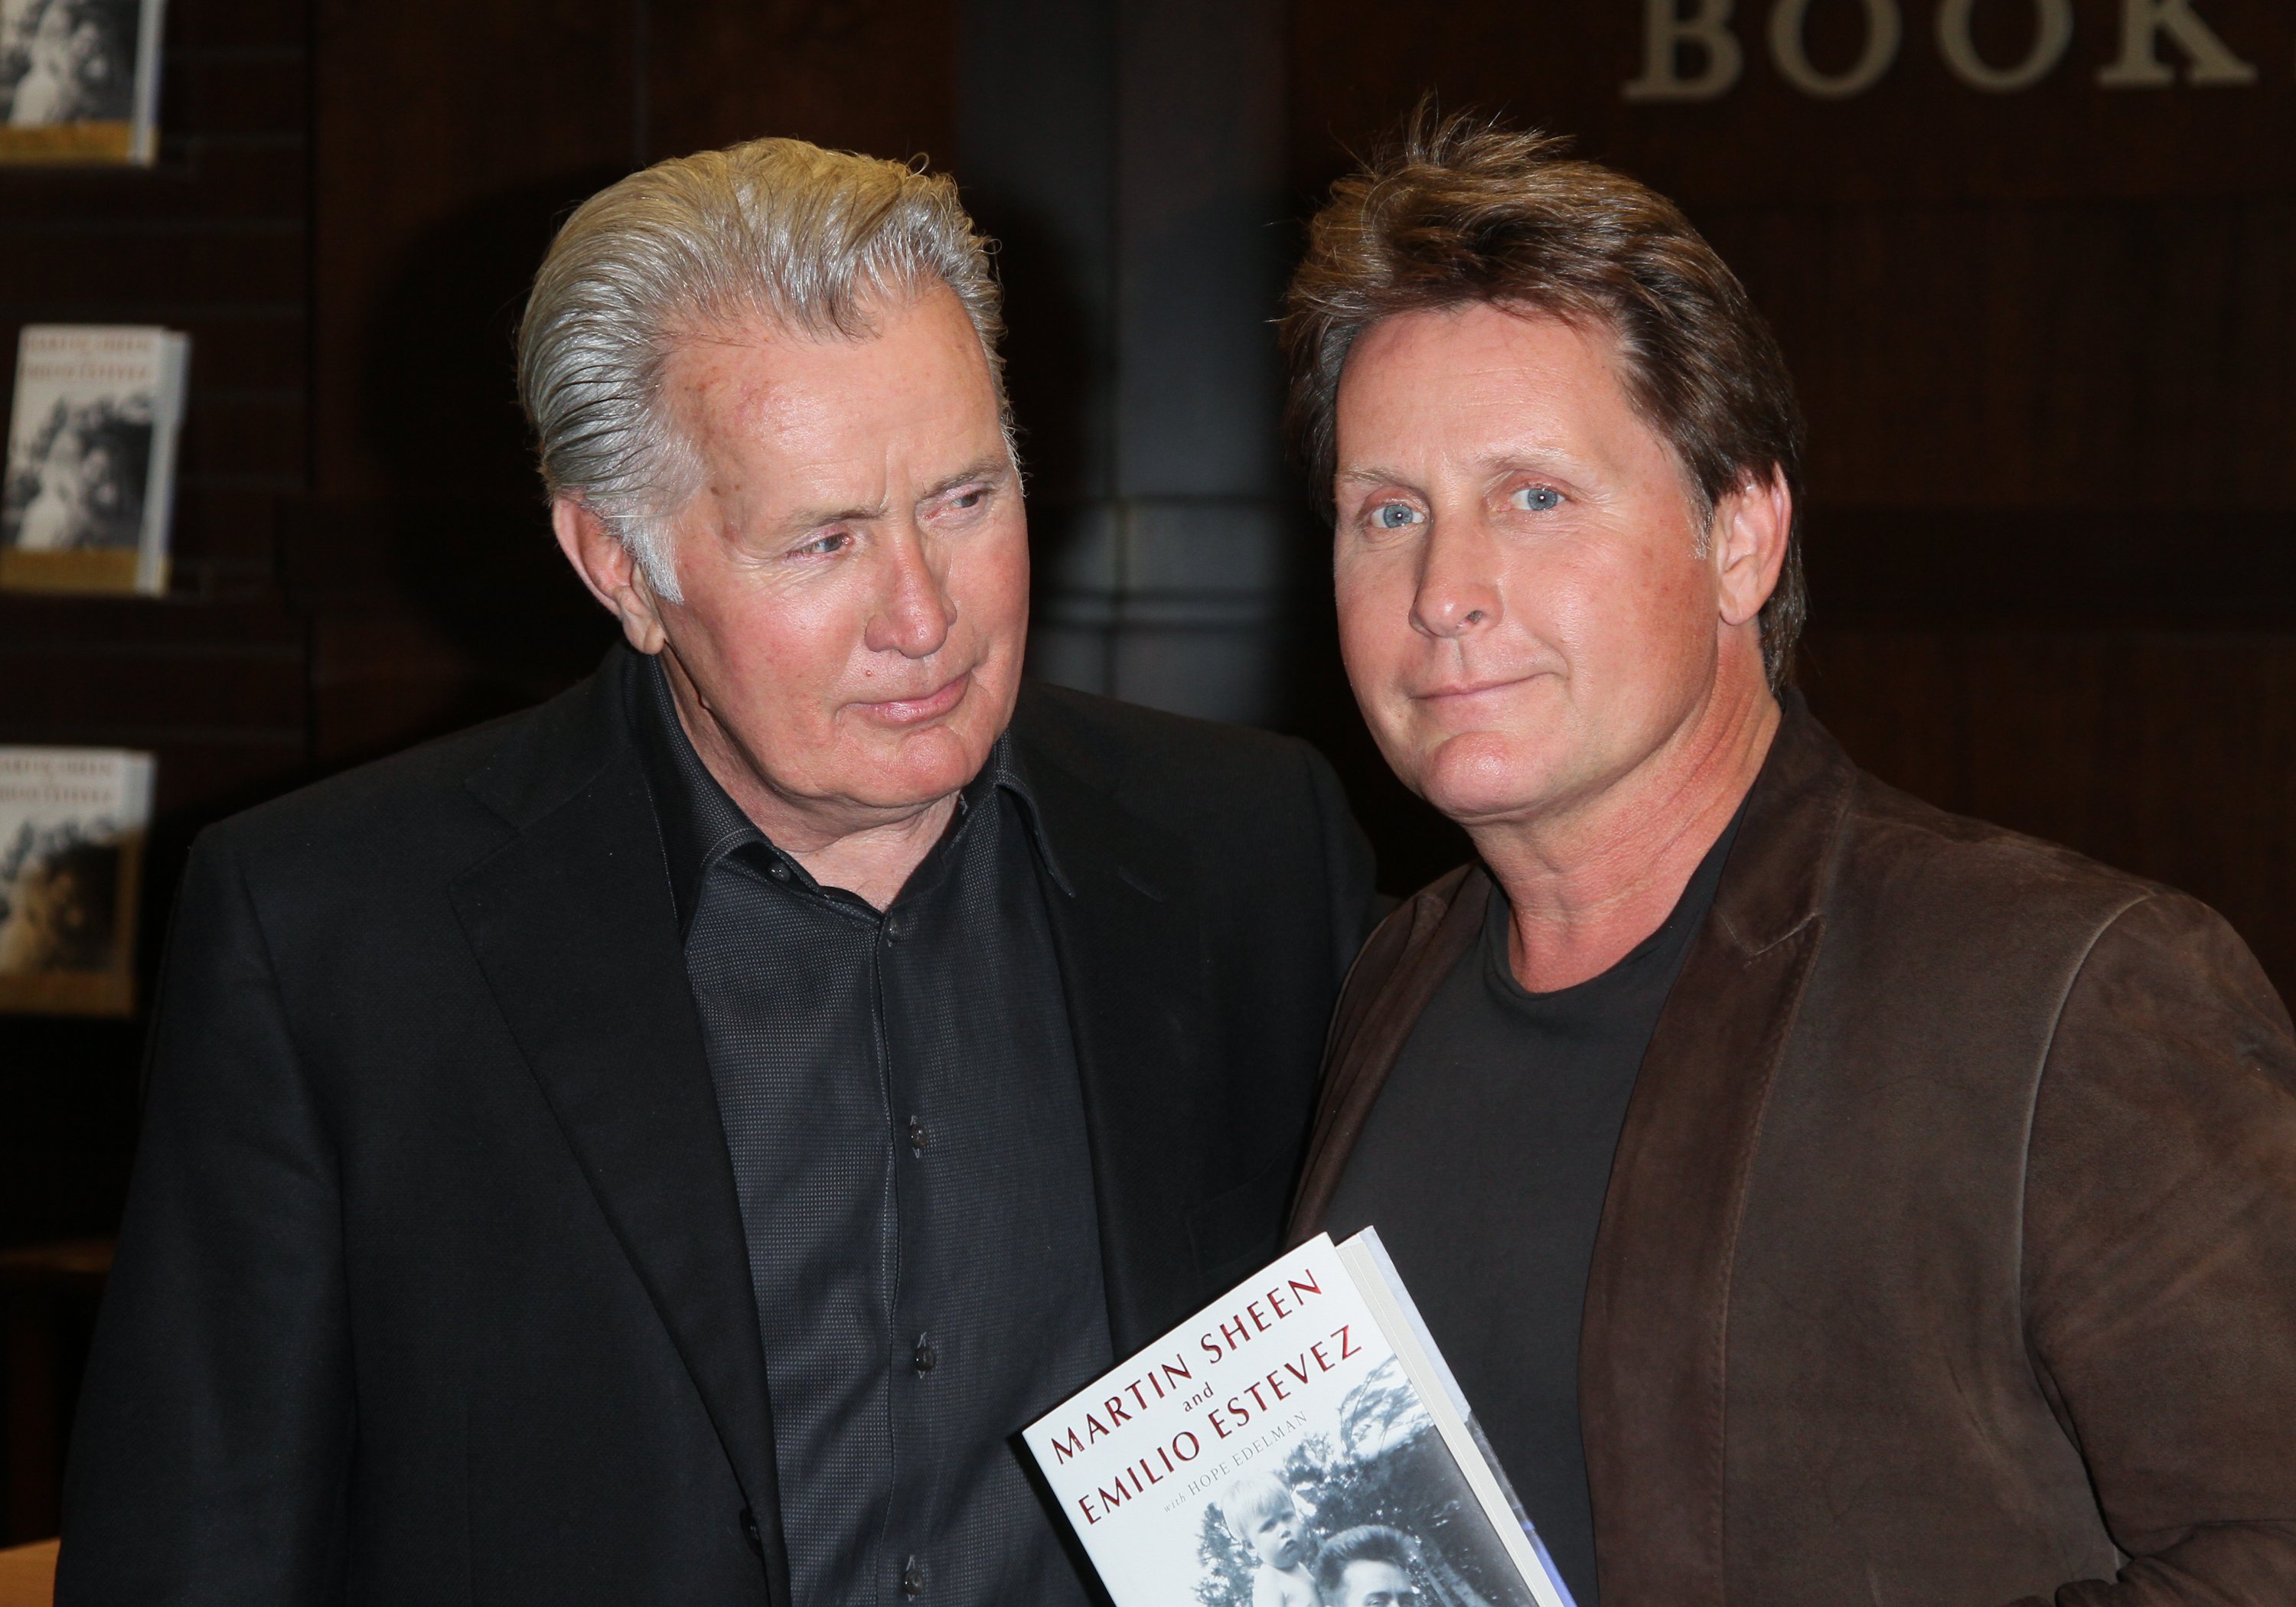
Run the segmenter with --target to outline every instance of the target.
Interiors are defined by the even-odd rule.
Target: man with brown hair
[[[1383,752],[1405,782],[1468,830],[1479,858],[1411,898],[1373,937],[1341,998],[1293,1233],[1377,1226],[1582,1607],[1917,1603],[1924,1607],[2124,1607],[2296,1600],[2296,1047],[2286,1011],[2236,935],[2195,900],[1903,796],[1856,768],[1786,685],[1802,606],[1794,543],[1800,422],[1780,353],[1732,275],[1669,202],[1535,135],[1423,119],[1399,147],[1337,186],[1292,285],[1284,325],[1297,431],[1332,520],[1341,637],[1353,687]]]

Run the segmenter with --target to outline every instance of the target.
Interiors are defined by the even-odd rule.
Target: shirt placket
[[[916,1205],[922,1192],[931,1187],[936,1137],[930,1113],[919,1103],[924,1068],[911,1062],[922,1052],[914,1015],[918,991],[906,986],[906,971],[918,922],[917,908],[898,902],[880,918],[875,946],[879,1025],[889,1116],[895,1128],[896,1177],[890,1264],[893,1269],[886,1356],[890,1478],[886,1546],[880,1571],[893,1601],[905,1603],[929,1598],[934,1572],[927,1545],[931,1470],[936,1466],[931,1389],[941,1363],[928,1314],[914,1308],[906,1268],[914,1224],[931,1216]]]

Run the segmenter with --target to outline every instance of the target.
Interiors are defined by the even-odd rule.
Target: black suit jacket
[[[81,1406],[68,1481],[59,1601],[69,1607],[138,1603],[698,1603],[787,1602],[765,1371],[732,1176],[685,968],[654,812],[626,714],[636,656],[619,650],[598,676],[552,703],[294,794],[206,832],[187,869],[160,996],[144,1141]],[[1046,890],[1083,1082],[1112,1332],[1119,1355],[1136,1349],[1274,1253],[1303,1146],[1328,1012],[1370,914],[1369,857],[1327,767],[1303,744],[1031,686],[1013,726],[1057,859],[1074,890]]]

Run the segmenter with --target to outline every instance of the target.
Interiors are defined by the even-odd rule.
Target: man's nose
[[[1411,617],[1414,629],[1431,637],[1454,638],[1487,629],[1497,623],[1504,611],[1496,576],[1496,555],[1486,536],[1466,522],[1437,519],[1423,546]]]
[[[944,644],[957,615],[955,603],[918,530],[913,526],[894,531],[887,544],[879,605],[871,620],[865,642],[872,651],[896,652],[913,659],[927,658]]]

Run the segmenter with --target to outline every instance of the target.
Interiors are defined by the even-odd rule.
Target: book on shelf
[[[1323,1234],[1283,1257],[1025,1430],[1023,1439],[1116,1607],[1571,1607],[1571,1599],[1376,1236],[1369,1228],[1338,1245]]]
[[[127,1014],[133,1009],[135,915],[144,846],[151,817],[154,767],[149,754],[115,750],[0,746],[0,1010],[78,1014]]]
[[[150,165],[156,158],[158,94],[163,0],[0,0],[0,163],[99,163]]]
[[[33,324],[21,329],[0,502],[0,588],[159,594],[165,591],[176,463],[189,360],[189,337],[166,329],[144,326]]]

